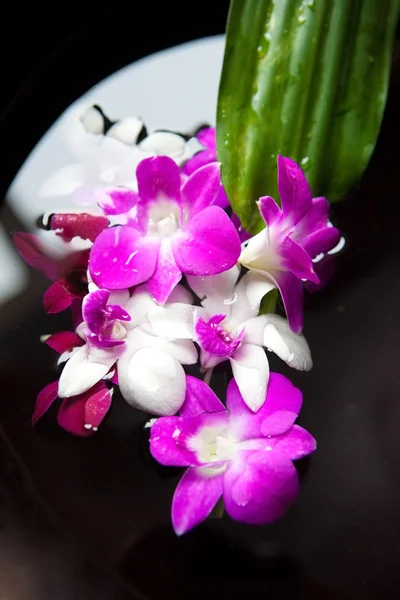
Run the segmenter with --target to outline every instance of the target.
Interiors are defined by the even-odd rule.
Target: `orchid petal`
[[[226,405],[232,416],[231,421],[234,432],[238,439],[247,440],[272,435],[279,435],[289,430],[299,414],[302,402],[302,394],[285,376],[272,372],[269,379],[268,390],[261,408],[254,414],[246,404],[242,396],[237,383],[234,379],[230,381],[227,391],[227,400]]]
[[[287,320],[278,315],[272,314],[260,315],[242,324],[245,330],[245,342],[262,346],[275,353],[290,366],[299,370],[309,371],[312,367],[312,362],[310,350],[306,340],[303,335],[293,333],[288,324]]]
[[[300,279],[306,279],[315,283],[319,282],[318,277],[314,271],[313,264],[310,256],[302,246],[295,242],[290,237],[286,237],[279,247],[279,252],[281,256],[281,265],[290,271]]]
[[[100,207],[106,215],[120,215],[128,212],[136,205],[138,196],[136,192],[131,189],[122,187],[104,191],[98,203]]]
[[[226,410],[222,403],[215,394],[205,382],[197,378],[187,375],[186,378],[186,394],[184,403],[180,410],[180,414],[186,417],[199,415],[203,413],[213,413]]]
[[[240,273],[240,268],[236,263],[233,267],[221,273],[211,276],[198,277],[192,276],[187,276],[187,281],[190,287],[201,300],[204,307],[210,315],[221,313],[225,313],[229,321],[232,307],[236,299],[234,289]]]
[[[173,416],[171,417],[162,417],[155,420],[150,429],[150,451],[153,457],[161,464],[169,466],[194,466],[199,464],[194,451],[190,450],[186,444],[180,442],[181,435],[184,429],[184,437],[187,438],[188,420]]]
[[[61,275],[61,257],[56,250],[41,241],[39,237],[33,234],[22,232],[15,232],[13,235],[13,242],[18,252],[27,264],[41,272],[49,279],[53,281],[57,280]],[[49,256],[56,254],[58,260],[49,258]]]
[[[238,521],[250,524],[259,525],[272,523],[279,519],[291,504],[296,500],[299,490],[299,483],[296,470],[291,461],[266,451],[256,452],[243,452],[239,453],[224,476],[223,489],[224,503],[226,510],[230,517]]]
[[[186,139],[182,136],[176,133],[168,131],[155,131],[144,138],[138,145],[141,150],[147,152],[154,154],[161,157],[167,156],[172,158],[179,157],[185,153]]]
[[[297,425],[293,425],[287,432],[281,435],[267,439],[267,443],[271,445],[273,452],[279,453],[280,456],[291,460],[299,460],[312,453],[316,450],[317,445],[316,441],[310,433],[303,428]]]
[[[163,415],[173,415],[178,411],[184,402],[185,396],[186,383],[184,370],[179,362],[167,353],[157,348],[142,348],[130,357],[122,356],[118,363],[118,376],[120,389],[123,396],[130,405],[152,414]]]
[[[132,328],[147,322],[148,321],[147,316],[150,310],[157,306],[157,305],[148,290],[146,285],[141,285],[136,287],[131,297],[125,304],[125,308],[131,317],[131,321],[129,323],[129,327]]]
[[[263,275],[257,272],[249,271],[241,279],[235,289],[234,296],[234,302],[232,303],[231,320],[236,323],[241,324],[249,319],[258,315],[262,298],[277,286]]]
[[[188,224],[181,228],[172,239],[172,246],[175,259],[178,266],[182,272],[188,275],[203,276],[214,275],[231,268],[237,263],[240,253],[240,241],[237,233],[229,218],[221,208],[216,206],[212,206],[203,210],[191,219]]]
[[[66,364],[61,374],[59,382],[59,398],[75,396],[84,393],[105,376],[115,361],[116,357],[113,351],[105,351],[101,353],[102,362],[96,362],[91,359],[90,352],[87,344],[77,350],[71,357]]]
[[[260,213],[264,221],[268,226],[268,227],[272,227],[278,222],[282,215],[282,211],[276,202],[273,198],[269,196],[264,196],[266,197],[261,197],[257,203]]]
[[[338,242],[340,238],[340,234],[339,230],[333,227],[325,227],[313,232],[304,239],[302,243],[305,250],[313,259],[319,254],[330,251]]]
[[[58,397],[58,381],[53,381],[55,382],[50,383],[43,388],[39,394],[36,401],[34,411],[32,417],[32,424],[35,424],[47,411],[53,403]]]
[[[288,158],[278,155],[277,163],[278,165],[278,189],[283,212],[288,223],[293,224],[297,223],[311,207],[312,201],[312,194],[304,172],[296,162]]]
[[[50,335],[43,340],[45,344],[49,346],[53,350],[60,354],[70,351],[75,347],[83,345],[83,341],[75,332],[69,331],[61,331]]]
[[[175,286],[167,300],[167,304],[174,303],[193,304],[193,296],[189,290],[182,285],[179,284]]]
[[[90,331],[97,334],[100,333],[107,322],[107,318],[105,312],[106,307],[110,294],[109,290],[102,290],[98,290],[90,293],[83,299],[82,310],[83,318]]]
[[[86,397],[84,393],[80,395],[63,399],[57,415],[57,421],[60,427],[62,427],[67,432],[79,437],[87,437],[93,434],[95,430],[85,428],[85,401]]]
[[[256,411],[262,406],[265,401],[267,388],[269,377],[269,365],[265,352],[261,347],[251,344],[246,344],[242,344],[230,359],[234,377],[243,399],[246,404],[252,411]]]
[[[180,202],[180,173],[179,168],[173,160],[167,156],[157,156],[144,159],[138,165],[136,172],[139,194],[139,202],[153,202],[161,197]]]
[[[170,339],[193,339],[194,333],[194,316],[197,307],[186,304],[176,303],[168,304],[163,307],[155,307],[148,312],[148,320],[155,334]]]
[[[222,494],[223,484],[223,474],[216,470],[205,468],[189,468],[185,473],[179,483],[175,491],[172,504],[172,522],[175,533],[179,536],[198,525],[207,518],[218,501]]]
[[[192,174],[186,181],[182,187],[182,200],[189,215],[194,215],[206,208],[214,204],[220,195],[222,189],[220,170],[220,163],[214,162],[201,167]]]
[[[198,356],[196,348],[194,344],[191,340],[185,339],[171,341],[155,335],[150,325],[148,325],[150,331],[144,331],[145,325],[131,329],[128,333],[127,348],[127,354],[131,355],[138,350],[142,348],[153,348],[164,351],[182,364],[196,364]]]
[[[90,272],[94,282],[100,287],[111,289],[124,289],[141,283],[149,279],[153,274],[156,268],[159,249],[159,241],[153,238],[144,237],[136,228],[128,226],[118,226],[104,230],[97,238],[91,250],[89,261]]]
[[[285,309],[289,324],[294,333],[301,333],[303,324],[303,304],[304,300],[303,293],[303,284],[296,276],[289,272],[282,272],[274,273],[276,285],[279,289]]]
[[[160,247],[158,259],[155,271],[147,282],[147,286],[149,291],[157,302],[164,305],[172,291],[182,277],[181,271],[176,263],[169,238],[162,238]]]
[[[56,281],[47,289],[43,297],[43,302],[45,310],[48,314],[55,314],[60,312],[66,309],[71,305],[73,297],[71,294],[60,281]]]
[[[103,382],[99,382],[98,384],[87,393],[87,399],[85,403],[85,428],[91,430],[96,431],[106,416],[111,406],[112,400],[112,393]]]

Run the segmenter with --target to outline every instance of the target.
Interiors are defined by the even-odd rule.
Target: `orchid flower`
[[[294,424],[302,405],[302,393],[282,375],[271,373],[267,400],[256,414],[250,411],[243,400],[235,381],[231,380],[228,386],[226,408],[203,381],[187,376],[185,401],[178,416],[160,418],[151,424],[150,450],[154,458],[163,465],[189,467],[180,481],[174,495],[172,505],[172,524],[177,535],[181,535],[196,526],[207,517],[222,496],[227,514],[235,520],[251,524],[269,524],[280,518],[297,497],[299,490],[298,475],[292,461],[302,458],[315,451],[316,443],[313,437],[304,429]]]
[[[112,227],[105,230],[96,238],[90,254],[89,265],[92,278],[99,287],[110,289],[125,289],[147,281],[149,291],[158,302],[163,305],[183,274],[200,276],[217,274],[230,268],[237,262],[240,252],[240,240],[229,218],[218,204],[225,195],[220,179],[220,166],[216,163],[206,165],[191,175],[182,186],[179,168],[170,157],[162,156],[143,160],[137,168],[138,194],[136,222],[131,222],[127,225]]]
[[[129,117],[112,123],[99,107],[95,105],[82,112],[82,107],[72,113],[63,125],[63,141],[68,151],[78,162],[62,167],[44,182],[39,191],[42,197],[72,196],[76,204],[89,205],[96,203],[98,190],[102,188],[112,189],[125,188],[137,190],[137,183],[134,175],[136,166],[145,158],[157,155],[168,155],[179,165],[191,158],[203,146],[195,137],[188,141],[185,137],[170,131],[156,131],[148,135],[141,118]]]
[[[125,399],[130,405],[150,413],[161,415],[175,414],[182,405],[185,397],[186,383],[185,374],[181,365],[196,364],[198,356],[193,340],[193,313],[197,307],[192,307],[192,295],[178,284],[171,293],[165,305],[161,306],[157,304],[145,285],[138,286],[125,306],[131,315],[130,330],[128,335],[127,350],[119,360],[117,365],[120,390]]]
[[[128,290],[111,291],[96,289],[92,282],[90,286],[92,291],[85,297],[82,307],[83,322],[77,327],[77,334],[86,342],[82,346],[62,355],[60,361],[67,360],[59,381],[58,395],[63,398],[82,394],[102,379],[110,377],[116,372],[121,392],[126,401],[133,406],[154,414],[175,414],[185,399],[185,375],[181,364],[196,364],[198,356],[189,328],[193,308],[190,304],[192,296],[180,286],[175,290],[164,307],[159,307],[143,285],[138,287],[130,298]],[[173,339],[157,334],[151,327],[152,309],[164,309],[169,316],[171,308],[186,314],[187,327],[176,330]],[[159,313],[154,320],[159,321]]]
[[[265,278],[257,273],[248,273],[237,283],[240,270],[236,266],[229,271],[209,278],[188,277],[188,283],[201,300],[204,311],[200,312],[195,324],[195,340],[201,348],[200,359],[202,367],[207,370],[228,359],[231,365],[234,377],[244,401],[251,410],[258,411],[266,396],[269,377],[269,364],[264,348],[274,352],[289,365],[300,370],[309,370],[312,366],[310,351],[304,336],[293,333],[285,319],[275,314],[258,315],[261,300],[273,287]],[[171,334],[174,325],[171,321]]]
[[[339,231],[328,222],[329,203],[323,197],[313,198],[305,175],[300,167],[291,159],[278,156],[278,188],[282,210],[271,196],[261,197],[257,204],[266,226],[262,231],[249,240],[240,257],[241,264],[248,268],[262,274],[280,290],[290,326],[295,333],[302,332],[303,280],[315,283],[319,282],[312,260],[316,256],[329,250],[337,243],[340,236]]]

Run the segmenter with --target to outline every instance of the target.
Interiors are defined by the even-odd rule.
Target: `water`
[[[238,599],[267,593],[272,600],[296,597],[332,599],[345,597],[391,598],[398,580],[400,521],[400,459],[398,433],[400,426],[400,380],[398,367],[400,354],[400,245],[398,231],[400,216],[397,175],[400,153],[398,142],[400,78],[395,79],[382,133],[372,162],[356,196],[334,207],[332,218],[347,238],[347,248],[336,259],[335,279],[320,293],[306,296],[305,332],[313,353],[314,367],[310,373],[296,373],[269,355],[272,368],[288,375],[305,393],[300,422],[319,440],[319,450],[309,463],[300,465],[302,487],[299,501],[279,523],[269,527],[254,528],[234,523],[227,518],[211,520],[181,539],[175,538],[170,525],[170,501],[181,471],[155,465],[148,454],[146,422],[148,418],[116,398],[109,419],[90,440],[74,439],[56,427],[53,410],[34,431],[29,421],[37,391],[54,378],[55,355],[38,340],[41,335],[70,325],[63,316],[46,317],[40,299],[49,282],[31,270],[24,290],[3,306],[0,315],[1,387],[0,424],[34,484],[46,508],[106,566],[151,600],[173,597],[177,600],[227,597]],[[1,214],[6,231],[22,228],[11,208],[6,206]],[[227,373],[221,370],[212,377],[219,390],[225,389]]]

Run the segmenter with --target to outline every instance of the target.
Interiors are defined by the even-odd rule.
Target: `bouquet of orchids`
[[[48,314],[71,309],[72,329],[43,336],[42,341],[60,355],[61,375],[38,394],[32,422],[41,418],[59,397],[58,424],[67,431],[78,436],[92,436],[107,417],[115,388],[130,406],[154,417],[147,422],[151,455],[164,466],[187,467],[172,499],[172,524],[179,536],[207,518],[221,499],[229,517],[250,524],[268,524],[280,518],[297,497],[300,484],[294,462],[314,452],[317,444],[311,434],[295,423],[302,405],[302,394],[283,374],[269,372],[268,352],[272,352],[293,369],[308,370],[312,367],[311,353],[303,334],[303,287],[317,289],[326,282],[333,266],[329,255],[341,248],[344,239],[329,220],[329,202],[343,198],[359,179],[375,146],[386,98],[391,49],[398,13],[397,0],[366,0],[362,3],[319,1],[232,0],[217,109],[217,130],[207,126],[188,136],[162,130],[148,133],[141,119],[130,118],[112,122],[97,105],[90,108],[71,124],[70,149],[79,163],[65,167],[43,184],[43,195],[71,195],[81,209],[47,216],[44,224],[73,251],[56,258],[56,250],[31,233],[15,233],[16,248],[30,265],[39,269],[53,282],[43,297]],[[226,362],[230,379],[224,397],[218,398],[212,388],[213,369]]]
[[[172,503],[172,523],[177,534],[182,534],[205,519],[222,496],[226,512],[234,519],[255,524],[270,523],[280,517],[297,496],[300,483],[293,462],[315,451],[316,440],[295,422],[302,405],[302,393],[282,374],[270,373],[267,352],[273,352],[294,369],[310,370],[312,363],[309,347],[302,333],[303,286],[306,282],[319,283],[316,267],[324,263],[319,259],[338,245],[339,232],[328,220],[329,205],[325,197],[313,198],[304,173],[293,160],[278,155],[278,185],[281,207],[268,195],[254,202],[266,225],[253,238],[241,228],[239,219],[233,214],[221,180],[220,165],[216,160],[215,129],[203,128],[190,140],[171,132],[154,132],[138,143],[140,126],[137,119],[126,119],[107,129],[107,120],[98,107],[91,107],[78,123],[88,140],[99,139],[101,151],[114,144],[132,160],[130,183],[104,180],[105,162],[83,166],[86,177],[75,179],[73,194],[79,203],[83,195],[96,206],[93,212],[55,213],[46,219],[47,226],[68,245],[79,238],[87,241],[89,247],[72,252],[61,260],[54,260],[55,251],[31,233],[16,233],[13,240],[24,259],[54,281],[44,296],[44,306],[49,314],[72,309],[73,330],[45,336],[41,340],[60,355],[58,365],[64,365],[59,380],[49,383],[38,395],[32,421],[40,419],[59,397],[58,424],[73,435],[90,436],[99,428],[110,408],[115,387],[130,406],[157,417],[149,421],[151,455],[162,464],[188,467],[177,488]],[[232,374],[225,397],[219,400],[209,385],[214,367],[229,361]],[[279,290],[287,317],[261,310],[264,298],[269,297]],[[65,168],[43,186],[44,193],[65,190]],[[199,378],[185,373],[185,367],[198,364]],[[124,142],[135,129],[135,143]]]

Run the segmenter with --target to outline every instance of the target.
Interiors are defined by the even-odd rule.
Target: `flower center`
[[[210,427],[205,427],[191,440],[191,446],[196,453],[200,462],[205,463],[214,463],[232,460],[236,447],[236,442],[232,437],[225,423]]]
[[[178,230],[180,223],[180,219],[179,208],[177,204],[165,199],[157,201],[149,210],[148,221],[148,231],[159,235],[162,237],[170,237]]]

